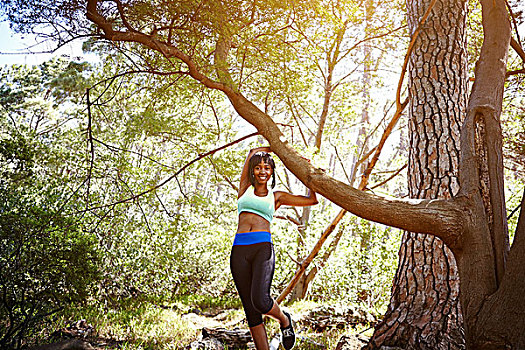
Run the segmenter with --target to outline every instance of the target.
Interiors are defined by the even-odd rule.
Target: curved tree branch
[[[103,36],[107,39],[112,41],[131,42],[139,43],[153,50],[160,52],[168,58],[174,57],[185,63],[188,68],[188,74],[193,78],[209,88],[225,91],[232,91],[231,87],[215,81],[200,72],[195,62],[189,56],[178,49],[168,44],[155,39],[150,36],[140,32],[127,32],[115,31],[112,24],[104,17],[98,13],[97,8],[98,0],[88,0],[87,5],[87,10],[86,17],[90,20],[104,32]]]

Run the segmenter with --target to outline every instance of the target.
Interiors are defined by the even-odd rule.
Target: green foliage
[[[34,165],[36,149],[20,133],[13,132],[13,134],[0,141],[0,154],[2,158],[1,169],[3,179],[10,179],[15,182],[20,182],[31,177]]]
[[[329,247],[330,238],[325,244],[317,259],[312,263],[319,271],[308,290],[307,299],[316,302],[344,303],[362,305],[378,316],[385,311],[390,295],[393,277],[397,267],[397,252],[399,248],[401,234],[399,230],[389,228],[373,224],[356,217],[347,217],[337,226],[336,231],[342,230],[343,233],[335,251],[331,254],[327,262],[322,264],[320,258]],[[278,295],[283,288],[287,285],[295,271],[295,263],[289,259],[289,255],[296,249],[296,244],[293,239],[296,235],[293,231],[282,229],[275,230],[274,239],[277,260],[274,281],[274,293]],[[308,237],[304,249],[309,254],[309,247],[316,243],[318,236]],[[336,215],[325,209],[323,212],[331,217]],[[317,223],[313,221],[311,229],[315,230]],[[320,234],[322,227],[314,231]],[[333,231],[332,236],[337,234]]]
[[[23,339],[31,335],[41,323],[45,319],[71,302],[85,299],[94,280],[96,280],[98,255],[96,248],[96,241],[82,230],[82,225],[76,216],[64,216],[59,207],[66,200],[63,185],[52,178],[39,178],[35,166],[42,158],[38,150],[44,150],[45,146],[35,147],[39,142],[27,135],[16,134],[0,139],[0,156],[3,166],[3,176],[0,182],[0,297],[1,301],[0,311],[0,347],[20,347]]]
[[[230,178],[235,175],[241,158],[232,150],[223,151],[224,157],[210,157],[196,163],[175,179],[136,199],[115,207],[110,204],[150,189],[161,182],[198,155],[230,141],[234,136],[231,132],[232,125],[224,117],[220,126],[215,113],[223,113],[224,107],[216,95],[195,90],[192,84],[174,84],[170,79],[146,74],[124,75],[116,79],[103,80],[127,68],[120,55],[108,57],[97,73],[99,81],[106,82],[95,86],[90,90],[91,101],[97,101],[91,107],[95,157],[90,181],[89,206],[109,205],[103,208],[91,211],[86,216],[98,237],[101,248],[104,252],[103,277],[99,287],[100,296],[114,302],[132,295],[140,295],[168,299],[179,294],[202,293],[221,294],[231,282],[228,277],[227,258],[235,221],[234,210],[234,192],[228,189]]]
[[[99,255],[95,238],[86,231],[80,215],[66,215],[64,211],[74,211],[78,209],[78,202],[71,198],[62,169],[64,165],[61,158],[66,153],[59,142],[60,138],[65,136],[60,127],[53,126],[56,109],[66,102],[75,102],[84,80],[81,75],[84,65],[70,64],[62,60],[53,60],[36,67],[16,66],[4,67],[1,72],[3,79],[0,88],[0,103],[3,107],[0,118],[0,269],[0,348],[19,348],[27,338],[32,336],[48,318],[68,304],[85,300],[98,276]],[[61,113],[68,115],[64,108]]]
[[[386,310],[392,286],[392,280],[397,267],[397,251],[399,250],[400,234],[399,230],[384,227],[372,224],[356,217],[351,217],[343,226],[346,234],[351,236],[339,243],[338,250],[331,258],[313,284],[311,294],[313,299],[318,301],[327,299],[340,300],[363,305],[379,317]]]
[[[54,210],[55,203],[61,199],[53,188],[34,187],[26,188],[14,187],[4,181],[0,181],[0,296],[1,302],[0,310],[0,347],[18,347],[24,338],[31,335],[42,320],[64,307],[67,303],[84,299],[88,294],[90,286],[97,276],[97,259],[96,242],[81,230],[77,221],[71,217],[65,217]]]
[[[5,159],[2,170],[8,179],[20,187],[23,180],[58,188],[43,197],[39,203],[45,203],[50,213],[72,213],[83,207],[108,206],[86,212],[79,218],[75,216],[60,216],[72,231],[67,236],[74,237],[69,249],[81,255],[79,242],[99,253],[98,267],[100,272],[96,290],[89,295],[104,304],[117,308],[134,299],[154,299],[162,302],[193,295],[193,303],[204,307],[209,297],[219,300],[232,297],[238,302],[228,266],[231,243],[236,228],[235,187],[246,149],[251,145],[245,143],[195,163],[177,178],[152,192],[117,206],[111,204],[151,188],[198,155],[238,138],[238,123],[221,97],[214,93],[205,92],[190,82],[176,82],[157,75],[126,74],[114,79],[108,78],[130,68],[119,54],[108,55],[103,64],[94,68],[93,76],[88,76],[91,67],[63,62],[47,63],[41,67],[10,67],[11,71],[5,71],[4,99],[10,118],[3,119],[5,137],[0,147]],[[387,248],[371,242],[372,260],[361,260],[363,251],[358,250],[360,235],[344,235],[341,246],[322,272],[322,282],[314,284],[310,295],[312,299],[321,300],[329,293],[378,307],[382,305],[387,284],[380,284],[388,279],[395,256],[382,255],[389,263],[377,263],[377,254]],[[299,250],[306,252],[333,213],[324,206],[315,207],[305,242],[290,240],[297,232],[294,226],[281,222],[273,229],[278,259],[274,288],[276,295],[294,272],[294,264],[288,257],[288,253]],[[103,82],[90,87],[92,143],[85,139],[87,132],[86,113],[81,111],[82,94],[90,80]],[[374,243],[381,231],[363,226],[363,237]],[[376,299],[360,300],[356,290],[365,290]],[[360,267],[352,269],[336,262],[351,258],[350,267],[357,261]],[[35,110],[42,111],[39,123],[29,117]],[[94,162],[91,167],[89,150],[93,146]],[[46,125],[62,125],[44,133]],[[68,232],[64,226],[56,226],[56,232]],[[323,161],[321,156],[311,153],[317,163]],[[94,276],[86,276],[86,287]],[[375,268],[367,269],[366,264],[375,264]],[[282,177],[284,171],[281,164],[278,169]],[[83,182],[89,172],[91,176],[88,182]],[[41,215],[49,220],[51,214]],[[29,105],[31,98],[38,102]]]

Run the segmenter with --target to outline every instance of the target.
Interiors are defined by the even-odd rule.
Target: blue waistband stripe
[[[248,245],[266,242],[272,243],[271,238],[271,233],[267,231],[256,231],[252,232],[236,233],[233,245]]]

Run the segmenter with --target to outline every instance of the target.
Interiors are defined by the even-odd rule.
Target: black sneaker
[[[291,316],[288,312],[284,311],[282,312],[288,317],[290,325],[284,328],[281,328],[282,334],[282,344],[285,349],[285,350],[289,350],[293,348],[295,344],[295,339],[296,339],[293,327],[293,322]]]

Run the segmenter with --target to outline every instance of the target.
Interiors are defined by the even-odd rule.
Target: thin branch
[[[133,32],[139,32],[133,28],[129,23],[124,13],[124,8],[122,2],[119,0],[114,0],[117,5],[117,8],[122,22],[127,29]]]
[[[288,215],[282,216],[284,215],[277,215],[273,218],[284,220],[287,220],[298,226],[301,225],[301,222],[298,220]]]
[[[369,139],[371,135],[375,134],[376,132],[379,128],[385,121],[387,116],[390,109],[395,103],[394,101],[389,108],[386,110],[382,119],[380,120],[372,131],[368,133],[365,139],[364,143],[368,142],[367,140]],[[355,167],[359,166],[359,165],[365,161],[376,151],[379,146],[376,146],[371,149],[364,155],[361,155],[361,157],[356,163]]]
[[[325,265],[328,260],[337,247],[342,236],[344,232],[344,226],[340,226],[338,231],[333,238],[325,252],[314,264],[314,266],[308,273],[306,278],[308,284]]]
[[[507,221],[511,219],[514,214],[518,211],[519,208],[520,210],[521,205],[518,205],[517,207],[513,209],[509,215],[507,217]]]
[[[161,205],[164,211],[170,218],[174,218],[175,216],[175,214],[170,213],[159,196],[157,192],[155,192],[155,195],[158,201]]]
[[[281,293],[277,299],[277,303],[281,303],[286,297],[293,289],[304,273],[306,269],[316,256],[319,252],[322,246],[328,237],[333,231],[346,212],[345,210],[341,210],[334,220],[332,222],[325,230],[316,244],[313,248],[309,255],[299,264],[299,267],[294,276],[285,289]]]
[[[211,79],[201,72],[196,64],[191,57],[178,49],[166,43],[153,38],[146,34],[134,32],[123,32],[114,30],[112,23],[99,13],[97,9],[98,0],[88,0],[86,17],[100,28],[104,33],[104,37],[109,40],[113,41],[134,42],[143,44],[143,45],[159,52],[167,58],[169,62],[173,63],[169,58],[174,57],[182,61],[188,68],[188,74],[208,88],[217,89],[229,94],[234,92],[231,87]]]
[[[104,90],[100,93],[94,101],[89,104],[90,105],[94,104],[99,105],[103,104],[98,102],[102,97],[109,89],[118,76],[118,75],[112,77],[107,80],[109,83],[105,86]],[[94,85],[95,87],[98,83]],[[91,87],[92,88],[87,88],[89,89],[93,88]]]
[[[408,25],[405,25],[398,27],[388,31],[384,33],[378,34],[374,36],[369,37],[362,39],[354,44],[352,47],[347,50],[346,51],[340,58],[337,63],[346,57],[351,51],[355,49],[360,45],[369,41],[370,41],[384,37],[389,35],[406,27]]]
[[[123,85],[124,81],[120,80],[118,85],[112,95],[107,99],[100,102],[97,102],[102,99],[102,98],[109,89],[112,84],[112,81],[104,90],[104,91],[90,104],[98,106],[103,106],[107,104],[116,98],[121,89]]]
[[[508,4],[508,0],[505,0],[505,3],[510,15],[514,28],[516,34],[517,40],[516,44],[521,48],[522,47],[521,42],[521,40],[519,34],[518,25],[516,20],[516,16],[515,16],[509,3]],[[520,55],[525,62],[525,58],[524,55],[521,55],[520,53]],[[523,49],[521,49],[522,54],[523,53]],[[515,40],[512,38],[511,36],[511,40]]]
[[[358,166],[369,158],[374,152],[377,148],[377,146],[376,146],[371,149],[357,161],[355,166],[357,167]]]
[[[90,199],[90,188],[92,172],[94,165],[94,157],[95,157],[93,140],[92,129],[92,117],[91,110],[90,93],[89,95],[90,89],[86,89],[86,94],[88,121],[87,132],[88,130],[88,139],[90,151],[90,162],[88,170],[87,179],[86,205],[86,208],[89,207]]]
[[[291,260],[296,264],[296,265],[301,266],[301,263],[293,257],[291,255],[287,250],[286,253],[290,259]],[[278,303],[280,302],[278,301],[277,301]]]
[[[235,185],[231,179],[220,171],[218,167],[213,160],[214,159],[210,157],[208,160],[215,170],[215,172],[219,174],[231,187],[234,191],[236,193],[238,193],[238,186]]]
[[[336,156],[344,173],[346,178],[349,184],[351,181],[350,177],[349,177],[343,162],[340,156],[337,148],[336,145],[332,145],[335,151]]]
[[[149,74],[165,76],[176,75],[187,75],[188,73],[184,71],[180,71],[164,72],[153,70],[130,70],[128,71],[122,72],[114,75],[114,76],[101,80],[91,86],[90,89],[94,88],[98,85],[111,81],[115,80],[117,78],[127,75],[134,74],[138,74],[145,73]]]
[[[525,52],[521,44],[512,37],[511,36],[511,41],[510,43],[512,48],[513,48],[523,61],[525,64]]]
[[[189,198],[183,188],[181,183],[180,182],[178,177],[176,176],[175,175],[175,179],[179,188],[179,190],[186,200],[187,201],[189,202]]]
[[[216,121],[217,129],[217,136],[219,140],[221,131],[219,118],[217,112],[209,95],[206,95],[210,104],[209,105],[213,113],[214,117]]]
[[[248,138],[258,135],[258,132],[254,132],[254,133],[247,135],[220,147],[200,155],[184,165],[183,167],[178,170],[172,175],[167,178],[157,185],[137,194],[127,198],[108,204],[96,206],[85,210],[76,212],[76,214],[83,212],[90,211],[120,204],[134,200],[163,186],[175,178],[182,172],[191,165],[199,160],[215,153],[223,149],[227,148]]]
[[[408,64],[409,58],[412,52],[415,42],[419,35],[420,31],[427,19],[437,0],[432,0],[432,1],[423,16],[411,39],[405,58],[403,65],[401,74],[398,85],[396,96],[396,109],[399,111],[404,103],[400,103],[400,98],[402,85]]]
[[[525,74],[525,68],[523,69],[515,70],[506,72],[506,78],[510,76],[521,74]]]
[[[287,96],[288,102],[292,116],[294,119],[296,123],[305,146],[308,146],[308,143],[303,132],[297,116],[296,117],[296,112],[297,108],[289,96]]]
[[[149,234],[153,234],[153,231],[149,223],[148,217],[147,216],[143,209],[141,203],[140,205],[139,199],[137,196],[134,201],[137,205],[139,208],[141,212],[149,232],[151,233]],[[132,189],[130,187],[120,176],[118,176],[118,180],[120,180],[125,186],[129,192],[132,196],[135,196]]]
[[[513,209],[511,213],[507,216],[507,221],[510,220],[510,219],[517,211],[520,207],[521,206],[521,202],[517,207]],[[525,199],[525,186],[523,189],[524,194],[523,195]],[[512,197],[514,197],[513,195]]]
[[[514,248],[516,243],[517,242],[523,239],[523,235],[525,235],[525,188],[524,190],[522,198],[520,205],[512,212],[518,210],[516,209],[521,208],[516,227],[515,232],[513,246],[514,250],[518,248]]]
[[[78,39],[85,38],[100,38],[100,35],[86,34],[81,35],[76,35],[70,39],[58,41],[54,40],[53,39],[53,43],[57,45],[53,49],[38,51],[31,51],[31,49],[39,46],[45,43],[49,42],[50,38],[46,38],[45,40],[37,42],[33,44],[18,50],[16,50],[20,52],[0,52],[0,55],[25,55],[29,54],[33,55],[44,54],[52,54],[61,48],[65,46]]]
[[[109,149],[109,150],[114,152],[117,151],[125,152],[137,155],[161,166],[164,167],[171,169],[175,169],[174,167],[160,162],[154,159],[144,155],[138,152],[126,149],[120,148],[116,146],[108,144],[96,138],[93,138],[92,140],[99,143]]]
[[[402,171],[406,168],[408,164],[405,164],[393,174],[385,180],[380,183],[377,184],[371,187],[370,190],[372,190],[385,184],[395,177]]]

